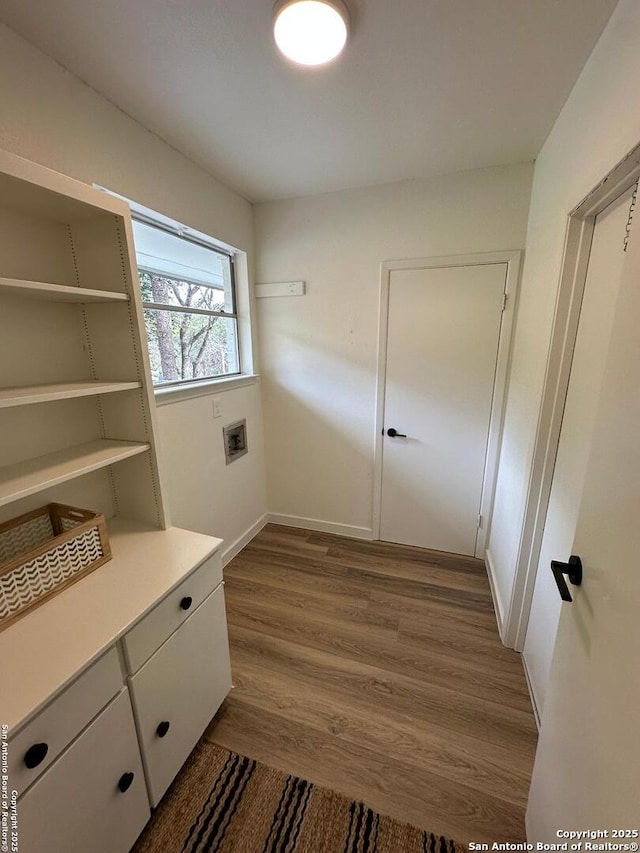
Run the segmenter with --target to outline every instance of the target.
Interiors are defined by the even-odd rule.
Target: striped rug
[[[444,838],[377,814],[363,804],[231,752],[203,740],[199,743],[147,826],[131,853],[307,853],[463,853],[464,847]]]

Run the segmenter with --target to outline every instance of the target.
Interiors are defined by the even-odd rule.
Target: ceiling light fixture
[[[322,65],[337,57],[342,51],[347,41],[350,21],[348,9],[342,0],[278,0],[275,5],[273,15],[273,25],[275,41],[280,51],[288,58],[301,65],[310,66]]]

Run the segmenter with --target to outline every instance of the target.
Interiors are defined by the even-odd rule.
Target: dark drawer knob
[[[181,599],[180,604],[181,609],[185,610],[189,610],[192,605],[193,601],[192,596],[186,596]]]
[[[32,769],[40,765],[45,758],[48,752],[48,744],[44,743],[37,743],[30,747],[27,751],[24,757],[24,762],[27,768]]]
[[[125,793],[130,787],[134,780],[135,774],[132,772],[125,772],[120,778],[118,782],[118,788],[120,792]]]
[[[156,732],[158,737],[164,738],[168,732],[170,728],[170,721],[162,721],[157,727]]]

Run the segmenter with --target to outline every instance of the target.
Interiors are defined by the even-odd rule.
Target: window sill
[[[222,392],[256,384],[260,378],[258,374],[245,374],[242,375],[198,382],[182,386],[174,386],[165,388],[159,387],[154,389],[156,406],[161,406],[181,402],[185,400]]]

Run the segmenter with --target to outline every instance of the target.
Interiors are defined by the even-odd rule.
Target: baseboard
[[[488,548],[485,552],[485,560],[490,587],[500,638],[504,643],[504,613],[501,600],[499,595],[494,566],[492,557]]]
[[[322,532],[348,537],[369,540],[373,540],[373,532],[371,528],[359,527],[321,520],[274,513],[268,513],[268,521],[273,523],[291,527],[307,529]]]
[[[268,517],[266,513],[261,517],[246,531],[227,548],[222,552],[222,563],[223,567],[227,565],[264,527],[268,521]]]
[[[504,619],[502,606],[498,590],[493,560],[490,552],[487,548],[485,552],[485,562],[487,567],[487,571],[500,637],[504,644]],[[519,652],[524,672],[536,724],[539,731],[540,727],[540,717],[531,681],[524,656],[521,652]]]
[[[541,723],[539,711],[532,685],[532,682],[528,670],[526,661],[524,655],[521,653],[521,658],[524,672],[532,706],[537,727],[540,730]]]

